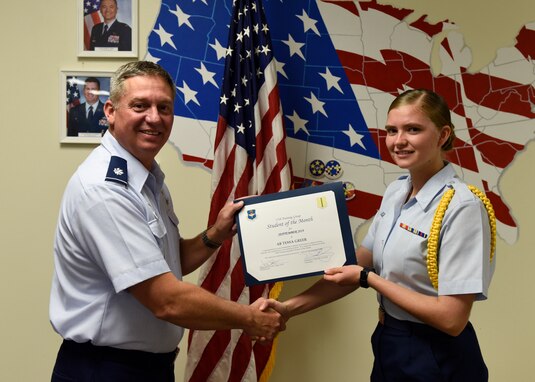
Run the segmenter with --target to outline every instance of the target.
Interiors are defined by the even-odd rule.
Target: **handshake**
[[[286,323],[290,317],[288,307],[283,303],[273,299],[268,299],[261,297],[248,307],[250,309],[251,317],[246,321],[250,323],[243,330],[254,340],[262,342],[273,340],[278,333],[286,329]]]

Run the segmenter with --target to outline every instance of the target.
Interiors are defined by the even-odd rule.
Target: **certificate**
[[[246,286],[322,274],[325,269],[356,263],[354,246],[342,183],[337,182],[311,187],[244,199],[244,206],[237,216],[238,236],[242,257]]]

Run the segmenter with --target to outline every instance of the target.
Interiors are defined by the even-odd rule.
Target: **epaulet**
[[[446,184],[446,188],[455,190],[457,197],[461,199],[459,200],[466,201],[471,200],[475,197],[471,190],[470,186],[467,184],[457,179],[454,179]]]
[[[128,181],[127,162],[125,159],[117,156],[111,156],[111,157],[108,169],[105,180],[115,182],[123,185],[128,187]]]

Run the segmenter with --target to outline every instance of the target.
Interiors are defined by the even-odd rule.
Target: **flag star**
[[[218,61],[225,58],[227,50],[226,48],[221,45],[217,39],[215,39],[215,43],[213,44],[209,44],[214,50],[216,54],[217,58]]]
[[[273,56],[273,60],[275,63],[276,71],[282,75],[287,79],[289,78],[285,72],[284,67],[286,64],[287,63],[280,62],[274,57]]]
[[[208,82],[212,83],[216,88],[220,88],[219,87],[214,78],[215,72],[212,72],[208,71],[203,62],[200,62],[200,68],[195,68],[195,70],[201,74],[203,83],[204,85]]]
[[[239,105],[239,103],[235,103],[237,104],[234,104],[234,112],[239,112],[239,110],[244,106]]]
[[[357,144],[363,148],[364,149],[366,148],[362,142],[362,137],[363,139],[364,135],[357,133],[352,127],[350,123],[347,131],[343,131],[343,133],[347,135],[349,137],[350,141],[350,145],[353,146]]]
[[[237,33],[236,38],[236,40],[242,42],[243,40],[243,33],[240,31],[241,32]]]
[[[230,99],[227,97],[226,96],[224,93],[220,98],[220,104],[224,104],[226,105],[228,100]]]
[[[266,33],[269,31],[268,25],[267,27],[267,24],[262,24],[262,30],[265,34]]]
[[[161,59],[152,55],[149,51],[148,51],[145,57],[145,60],[148,61],[155,63],[158,63]]]
[[[338,82],[340,79],[340,77],[337,77],[333,75],[330,71],[328,67],[326,67],[326,72],[324,73],[318,73],[326,80],[327,90],[329,90],[333,87],[341,93],[343,94],[343,92]]]
[[[267,45],[263,46],[262,47],[261,53],[263,53],[267,55],[269,55],[267,54],[271,51]]]
[[[251,9],[254,11],[256,11],[256,3],[253,2],[251,5]]]
[[[236,87],[236,85],[231,92],[231,95],[232,97],[236,97],[237,92]]]
[[[253,27],[253,30],[257,35],[259,31],[259,25],[257,24],[256,23]]]
[[[247,86],[248,78],[247,80],[246,76],[243,76],[241,80],[243,86]]]
[[[245,29],[244,27],[243,33],[245,36],[250,37],[250,29],[248,25]]]
[[[177,49],[174,43],[171,38],[173,37],[173,35],[169,33],[159,24],[159,26],[158,30],[154,30],[155,33],[159,35],[160,39],[160,43],[162,47],[166,43],[172,46],[175,50]]]
[[[324,109],[325,102],[323,102],[316,98],[315,94],[312,91],[311,94],[310,98],[304,97],[307,101],[311,104],[313,113],[315,113],[319,112],[326,116],[327,118],[327,114]]]
[[[187,26],[191,29],[194,30],[193,26],[192,25],[188,19],[192,16],[183,12],[180,7],[177,4],[175,12],[170,10],[170,13],[174,14],[177,17],[178,21],[178,26],[180,27],[185,24]]]
[[[239,126],[237,126],[238,132],[239,133],[244,134],[245,128],[245,126],[243,126],[243,122],[242,124],[241,122]]]
[[[317,23],[317,20],[310,18],[303,8],[303,12],[301,16],[297,15],[298,18],[302,20],[305,34],[308,30],[312,30],[315,34],[319,36],[320,34],[318,29],[315,24]]]
[[[294,134],[298,134],[299,130],[303,130],[307,135],[310,135],[306,127],[306,124],[308,121],[301,118],[299,116],[295,110],[294,111],[292,116],[286,115],[286,117],[292,121],[294,126]]]
[[[233,50],[230,46],[226,49],[226,56],[232,56]]]
[[[250,100],[246,98],[245,100],[244,98],[244,106],[248,106],[250,104]]]
[[[183,93],[184,97],[184,103],[187,105],[191,100],[195,103],[200,106],[200,104],[196,97],[197,92],[189,88],[189,87],[185,81],[183,81],[183,86],[181,87],[177,87],[177,89],[181,91]]]
[[[257,70],[256,74],[258,78],[262,76],[263,72],[259,69],[261,68],[257,68]]]
[[[288,34],[288,40],[282,41],[284,43],[289,47],[290,51],[290,57],[292,57],[295,53],[299,56],[304,60],[306,59],[301,51],[301,48],[306,44],[296,42],[291,35],[292,34]]]

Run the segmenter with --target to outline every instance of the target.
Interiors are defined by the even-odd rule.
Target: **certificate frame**
[[[321,185],[260,196],[251,197],[243,199],[244,206],[236,217],[238,239],[240,248],[245,282],[247,286],[308,277],[323,274],[325,269],[337,266],[357,264],[355,249],[342,182],[335,182]],[[251,248],[253,241],[259,238],[249,237],[250,231],[246,229],[252,214],[256,215],[259,209],[277,206],[284,199],[284,203],[295,202],[292,198],[297,198],[307,195],[327,195],[330,191],[334,194],[329,198],[335,201],[337,221],[313,223],[316,228],[325,225],[326,229],[338,228],[334,223],[338,223],[343,247],[343,263],[325,267],[321,267],[322,263],[315,265],[318,269],[309,269],[276,276],[259,277],[257,259],[253,259],[251,254],[246,252],[247,248]],[[282,273],[286,272],[286,268],[279,265]],[[274,255],[273,258],[284,257],[284,255]],[[337,254],[339,262],[342,255]]]
[[[103,105],[108,100],[111,89],[111,83],[112,71],[99,71],[95,70],[91,71],[79,70],[60,70],[59,77],[59,140],[61,144],[99,144],[103,134],[108,127],[107,121],[103,115]],[[83,106],[85,101],[85,86],[87,80],[92,85],[97,80],[98,90],[92,92],[98,95],[99,106],[98,111],[94,116],[100,116],[95,123],[102,125],[103,129],[100,133],[90,133],[78,132],[74,133],[73,126],[69,126],[73,114],[78,112],[77,107]]]
[[[126,50],[113,50],[110,48],[105,48],[93,49],[90,42],[92,30],[94,26],[105,21],[99,9],[100,4],[102,0],[77,0],[78,4],[77,10],[78,30],[78,57],[93,57],[108,58],[123,57],[138,58],[138,0],[115,0],[117,7],[116,22],[126,26],[130,28],[130,33],[125,35],[130,37],[130,49]],[[126,33],[124,30],[111,38],[122,39],[121,34]]]

